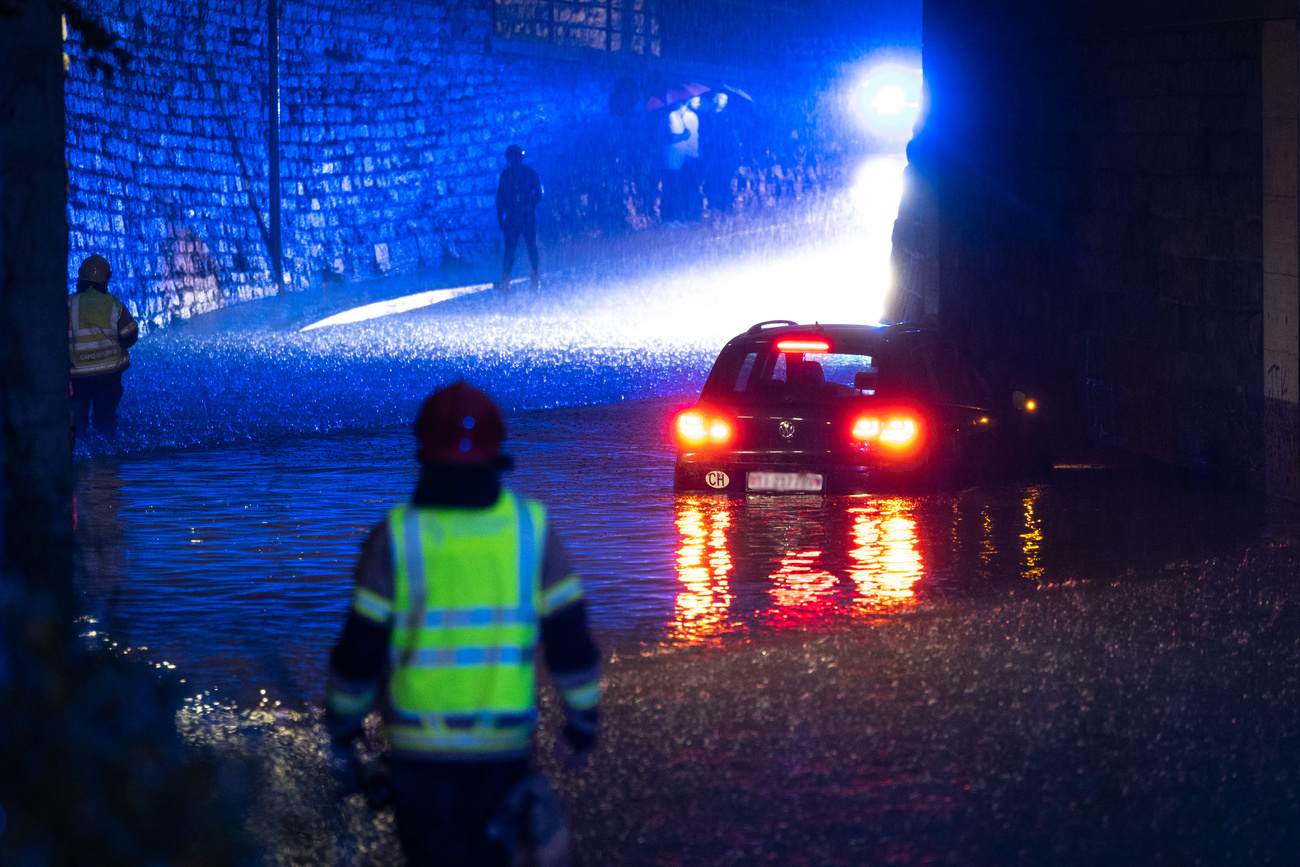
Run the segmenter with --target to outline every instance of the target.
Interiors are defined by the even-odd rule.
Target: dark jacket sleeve
[[[352,603],[339,641],[331,653],[324,723],[334,739],[349,741],[360,735],[364,718],[374,706],[386,671],[392,624],[393,571],[387,528],[382,523],[372,531],[365,541],[354,573],[355,581]]]
[[[139,326],[124,303],[118,300],[120,308],[117,326],[119,344],[123,350],[131,348],[139,339]]]
[[[566,552],[558,536],[551,531],[547,538],[543,562],[541,619],[540,630],[546,664],[566,709],[565,737],[574,749],[580,751],[591,749],[595,742],[598,728],[598,706],[601,692],[599,654],[588,630],[581,582],[570,566]]]
[[[509,181],[508,176],[508,169],[502,171],[499,177],[498,185],[496,195],[496,208],[497,218],[499,223],[504,219],[506,212]]]
[[[537,172],[532,170],[530,179],[531,183],[531,194],[532,208],[536,208],[540,203],[544,196],[544,190]]]

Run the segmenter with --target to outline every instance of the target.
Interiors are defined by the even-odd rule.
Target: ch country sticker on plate
[[[819,492],[823,490],[824,480],[822,474],[803,472],[771,472],[756,471],[747,473],[746,486],[748,491],[783,492]]]

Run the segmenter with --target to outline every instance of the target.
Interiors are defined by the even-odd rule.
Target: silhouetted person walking
[[[128,349],[138,341],[138,325],[125,305],[107,290],[112,271],[108,261],[99,255],[90,255],[80,266],[76,292],[68,299],[70,368],[74,431],[78,435],[85,433],[92,421],[95,428],[111,438],[116,432],[118,406],[123,393],[122,375],[130,364]]]
[[[504,292],[509,290],[516,249],[521,235],[526,245],[530,266],[530,288],[536,290],[540,287],[539,256],[537,244],[535,210],[543,197],[543,189],[537,173],[530,167],[523,165],[524,150],[519,145],[510,145],[506,151],[507,167],[501,172],[496,198],[497,221],[504,234],[503,274],[497,288]]]

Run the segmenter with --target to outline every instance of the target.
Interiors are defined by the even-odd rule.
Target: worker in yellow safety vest
[[[487,395],[462,381],[435,392],[424,404],[415,422],[422,472],[411,500],[393,509],[365,540],[355,571],[355,589],[343,633],[331,655],[325,718],[337,767],[356,768],[355,743],[372,708],[379,706],[387,739],[387,775],[399,838],[410,865],[508,865],[528,831],[506,817],[522,788],[535,787],[539,776],[529,768],[530,740],[536,720],[535,651],[538,646],[567,713],[563,731],[570,766],[587,764],[596,739],[600,690],[598,651],[588,632],[582,587],[542,504],[519,496],[500,484],[499,473],[511,464],[499,450],[506,430],[499,410]],[[567,851],[567,837],[531,843]]]
[[[125,305],[107,289],[112,272],[108,261],[99,255],[90,255],[80,266],[75,292],[68,299],[70,368],[74,432],[79,435],[86,432],[92,421],[96,429],[111,437],[117,430],[117,410],[123,393],[122,374],[130,365],[128,350],[138,339],[138,325]]]

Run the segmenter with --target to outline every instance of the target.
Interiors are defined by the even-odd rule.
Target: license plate
[[[751,491],[786,492],[820,492],[823,488],[823,475],[805,472],[748,472],[747,477],[747,489]]]

